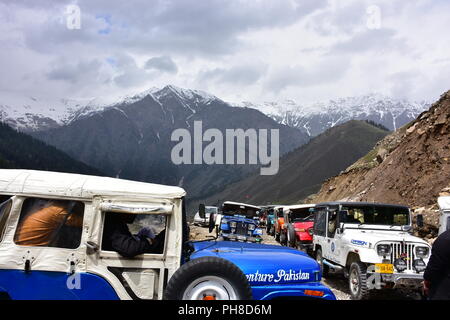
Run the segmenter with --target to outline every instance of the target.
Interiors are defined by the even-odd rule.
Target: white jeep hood
[[[351,243],[352,240],[360,241],[364,241],[370,243],[374,245],[381,241],[385,242],[396,241],[402,242],[401,241],[418,243],[422,243],[428,245],[425,241],[406,232],[402,231],[376,230],[369,230],[361,228],[362,229],[345,229],[344,237],[348,239]]]

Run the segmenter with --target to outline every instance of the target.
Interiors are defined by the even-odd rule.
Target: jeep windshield
[[[314,217],[311,213],[310,208],[304,208],[300,209],[295,209],[291,210],[291,218],[293,222],[303,222],[314,221]]]
[[[409,225],[410,216],[408,208],[404,207],[388,206],[382,206],[377,205],[373,206],[342,206],[340,214],[340,221],[346,224],[369,225],[403,226],[405,225]]]
[[[226,201],[223,205],[222,211],[223,215],[232,216],[238,216],[251,219],[258,216],[260,208],[251,206],[249,205],[234,203],[226,203]]]

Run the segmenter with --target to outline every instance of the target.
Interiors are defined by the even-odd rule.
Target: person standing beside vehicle
[[[424,292],[430,300],[450,300],[450,231],[446,231],[439,236],[433,244],[431,256],[424,274]]]

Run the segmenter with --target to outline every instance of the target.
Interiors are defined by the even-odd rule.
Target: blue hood
[[[193,242],[195,251],[190,258],[194,259],[206,256],[211,256],[220,257],[230,261],[237,265],[244,273],[252,286],[273,284],[273,285],[308,282],[320,280],[320,269],[316,261],[304,253],[294,249],[273,245],[266,245],[250,243],[223,241],[207,241],[203,242]]]
[[[259,224],[259,222],[253,219],[248,218],[241,216],[231,216],[225,215],[221,218],[230,221],[242,222],[249,223],[257,225]]]

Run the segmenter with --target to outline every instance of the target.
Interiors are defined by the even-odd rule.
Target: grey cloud
[[[371,30],[367,29],[367,31],[358,33],[347,40],[338,42],[330,48],[329,52],[330,54],[345,53],[355,54],[369,51],[373,52],[380,51],[398,51],[403,52],[410,49],[405,40],[396,36],[396,32],[391,29],[385,29]]]
[[[162,72],[165,72],[175,74],[178,72],[178,68],[175,62],[168,56],[161,56],[159,57],[155,57],[151,58],[146,62],[145,67],[147,69],[151,69],[158,70]]]
[[[282,68],[275,71],[270,74],[265,84],[266,89],[278,92],[288,87],[310,87],[329,83],[340,80],[343,77],[350,66],[350,61],[342,58],[328,58],[319,64],[312,66],[306,66],[298,65]]]
[[[233,83],[241,85],[251,85],[257,81],[266,73],[267,69],[266,65],[255,64],[253,65],[248,65],[234,66],[228,69],[221,68],[217,68],[201,72],[198,78],[200,82],[208,82],[212,81],[222,83]]]
[[[119,73],[113,80],[119,87],[124,87],[124,88],[136,86],[146,82],[151,76],[143,69],[139,68],[135,61],[131,56],[127,55],[119,55],[116,60],[116,67]]]
[[[77,2],[81,9],[82,28],[78,30],[68,30],[64,25],[63,5],[52,9],[54,17],[43,26],[35,25],[27,30],[25,35],[27,42],[33,47],[41,50],[51,47],[58,47],[63,51],[66,44],[82,41],[86,44],[90,44],[110,48],[121,48],[125,47],[143,52],[166,51],[199,55],[214,55],[232,53],[240,44],[239,35],[248,31],[265,28],[286,26],[296,22],[300,19],[326,4],[326,0],[271,1],[213,0],[204,1],[192,0],[155,0],[151,2],[147,0],[125,1],[115,2],[113,6],[110,1],[103,0],[95,1],[81,0]],[[101,34],[104,22],[98,15],[107,15],[111,17],[111,24],[108,28],[108,34]]]
[[[102,63],[95,59],[89,61],[83,60],[75,62],[62,60],[53,63],[51,69],[46,75],[48,80],[60,80],[69,82],[73,84],[83,82],[82,85],[85,85],[87,80],[89,84],[96,81],[102,77],[101,70]]]

